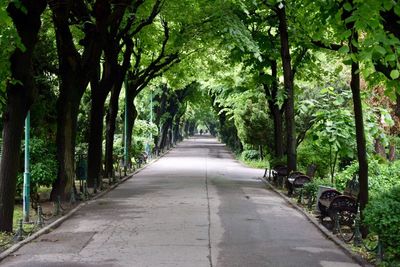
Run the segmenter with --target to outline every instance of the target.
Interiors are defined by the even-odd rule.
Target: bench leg
[[[338,234],[340,230],[339,215],[339,214],[340,213],[336,212],[333,219],[334,223],[333,234]]]

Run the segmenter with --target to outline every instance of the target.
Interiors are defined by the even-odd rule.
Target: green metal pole
[[[25,122],[25,162],[24,175],[23,196],[23,214],[24,222],[29,222],[30,197],[30,157],[29,152],[30,138],[30,111],[28,111],[27,116]]]
[[[124,127],[124,169],[125,175],[127,174],[128,158],[127,135],[128,114],[127,96],[128,88],[128,80],[126,75],[125,80],[125,108]]]

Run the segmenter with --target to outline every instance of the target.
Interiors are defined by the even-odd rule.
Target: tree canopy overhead
[[[87,185],[95,190],[103,189],[103,178],[114,177],[117,163],[121,161],[126,172],[144,150],[158,153],[199,130],[211,132],[240,155],[259,155],[261,159],[268,159],[271,165],[285,163],[290,171],[304,170],[311,165],[316,165],[318,176],[331,178],[333,182],[357,162],[360,187],[359,203],[362,211],[371,198],[368,194],[370,183],[369,164],[375,157],[388,166],[397,160],[396,151],[399,147],[400,111],[400,3],[396,0],[342,0],[338,1],[286,0],[198,0],[104,1],[62,0],[42,1],[20,0],[1,2],[0,7],[0,102],[2,118],[2,154],[0,170],[0,231],[11,231],[14,201],[19,184],[21,140],[25,118],[29,109],[32,115],[32,132],[37,143],[44,144],[51,157],[52,170],[42,168],[45,173],[58,173],[44,182],[43,186],[51,186],[51,198],[67,200],[77,192],[75,182],[76,156],[85,157],[88,165]],[[40,165],[40,156],[35,156],[36,164]]]

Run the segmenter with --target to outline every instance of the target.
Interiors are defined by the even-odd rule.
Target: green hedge
[[[258,150],[244,150],[241,154],[242,159],[247,161],[250,160],[256,160],[260,159],[260,154]]]
[[[390,261],[396,261],[398,265],[395,266],[400,266],[400,184],[390,190],[372,199],[368,204],[364,211],[364,221],[372,232],[378,234],[385,247],[385,258]]]

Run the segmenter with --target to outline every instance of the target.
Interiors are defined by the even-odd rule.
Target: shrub
[[[399,160],[392,163],[385,162],[383,163],[376,159],[370,159],[369,162],[369,191],[371,198],[377,197],[381,194],[390,190],[395,186],[400,184],[400,162]],[[338,190],[344,190],[347,181],[357,174],[358,168],[358,162],[354,162],[342,171],[337,173],[335,178],[336,186]]]
[[[365,216],[364,221],[372,232],[378,234],[385,247],[385,257],[389,260],[393,260],[400,261],[400,236],[399,232],[400,226],[400,185],[398,185],[387,192],[386,192],[376,197],[370,201],[364,211]]]
[[[260,155],[259,151],[255,150],[244,150],[241,154],[242,159],[245,160],[249,161],[250,160],[256,160],[260,159]]]
[[[300,145],[297,152],[298,154],[298,170],[307,170],[308,166],[312,164],[316,164],[316,170],[315,177],[324,177],[328,176],[329,172],[329,148],[316,145],[312,140],[304,140]]]
[[[304,195],[311,196],[316,199],[318,190],[320,185],[326,186],[333,187],[333,185],[330,180],[331,179],[321,179],[315,178],[317,179],[312,179],[311,182],[305,184],[303,188]]]
[[[30,145],[30,156],[31,164],[30,168],[31,178],[31,190],[32,194],[36,192],[37,188],[42,186],[50,187],[56,178],[57,174],[57,163],[55,153],[56,149],[54,144],[44,139],[38,138],[32,138]],[[18,190],[22,190],[23,182],[23,175],[21,172],[18,176],[17,185]]]

